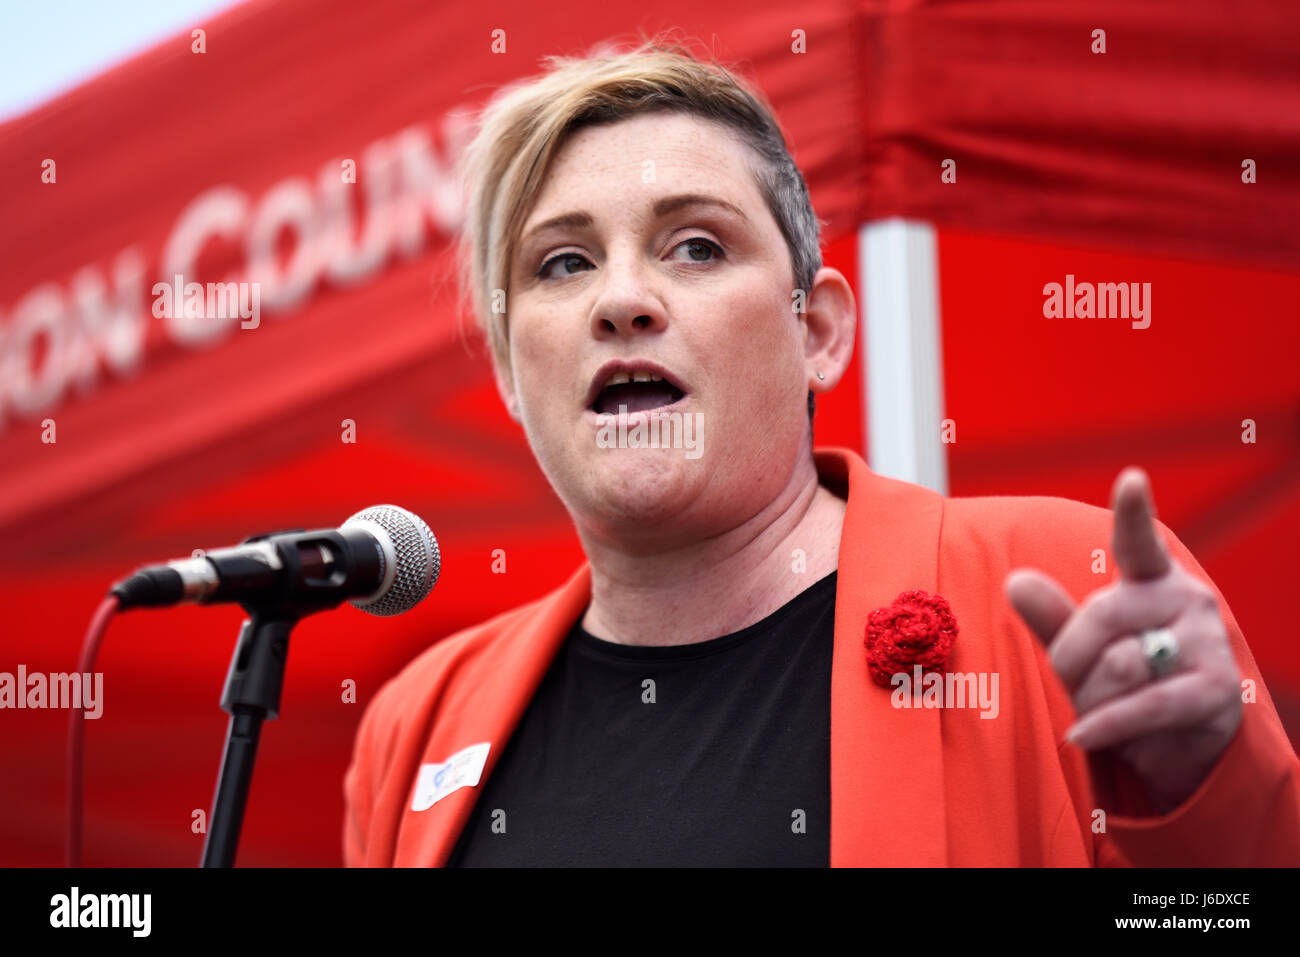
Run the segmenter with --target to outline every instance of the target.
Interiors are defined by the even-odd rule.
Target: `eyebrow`
[[[725,210],[748,223],[748,217],[740,208],[726,200],[700,193],[688,193],[664,197],[656,201],[652,209],[654,216],[660,218],[690,206],[711,206]],[[550,229],[577,228],[589,227],[593,220],[589,213],[577,211],[558,215],[535,225],[524,234],[521,245],[527,242],[535,235]]]

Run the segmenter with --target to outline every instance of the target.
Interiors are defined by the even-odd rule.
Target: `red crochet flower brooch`
[[[957,625],[947,600],[940,595],[932,595],[920,590],[902,591],[891,605],[873,610],[868,617],[865,640],[869,671],[876,684],[890,688],[892,675],[899,673],[913,674],[914,666],[920,665],[924,673],[942,673],[957,633]]]

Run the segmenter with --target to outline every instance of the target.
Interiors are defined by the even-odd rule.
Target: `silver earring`
[[[820,372],[817,372],[817,377],[820,381],[825,379],[825,377],[824,373]]]

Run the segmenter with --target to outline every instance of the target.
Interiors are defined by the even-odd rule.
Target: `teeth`
[[[602,388],[624,384],[631,382],[638,383],[660,382],[664,381],[664,377],[645,371],[637,371],[630,374],[626,372],[616,372],[604,384]]]

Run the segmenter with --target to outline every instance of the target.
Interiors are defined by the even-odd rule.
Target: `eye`
[[[569,252],[559,254],[545,261],[538,271],[537,276],[544,279],[555,279],[574,274],[569,267],[576,263],[587,263],[586,258],[576,253]],[[562,263],[561,273],[557,275],[552,272],[552,266],[557,263]],[[585,271],[579,269],[575,271]]]
[[[673,251],[675,253],[679,250],[684,249],[688,250],[687,254],[689,258],[681,261],[700,262],[708,262],[723,256],[724,254],[720,246],[715,242],[700,237],[696,237],[679,244]]]

